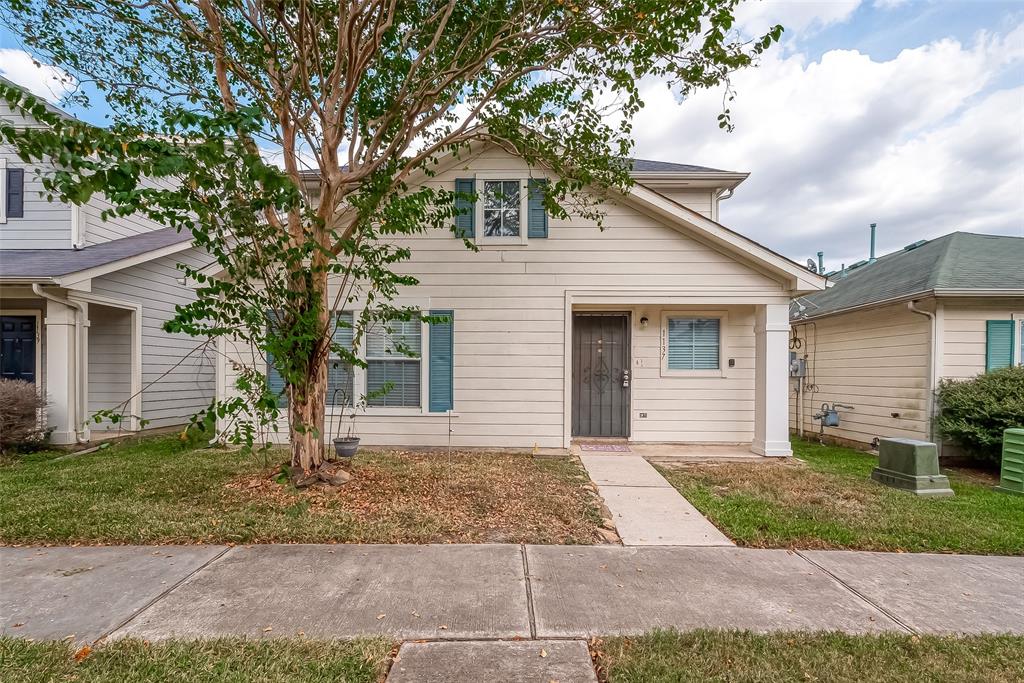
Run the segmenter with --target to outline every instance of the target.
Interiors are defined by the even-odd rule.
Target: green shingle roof
[[[811,318],[859,306],[920,294],[924,295],[940,290],[1020,290],[1024,297],[1024,237],[986,235],[963,232],[956,232],[880,257],[873,263],[867,263],[847,271],[846,278],[835,272],[829,276],[834,284],[825,290],[797,299],[801,306],[793,306],[792,318]]]

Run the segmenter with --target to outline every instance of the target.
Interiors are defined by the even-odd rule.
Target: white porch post
[[[82,321],[81,339],[76,334],[76,308],[52,299],[46,300],[45,328],[46,337],[44,387],[48,403],[47,416],[47,425],[51,430],[51,442],[58,444],[72,444],[76,442],[76,428],[81,430],[82,438],[89,439],[89,429],[75,422],[84,422],[85,417],[83,404],[87,401],[87,382],[85,368],[79,366],[78,358],[87,358],[87,320]]]
[[[751,450],[759,455],[772,456],[792,456],[792,451],[789,439],[789,388],[788,363],[789,305],[785,304],[766,304],[757,306],[755,317],[755,406],[754,437]]]

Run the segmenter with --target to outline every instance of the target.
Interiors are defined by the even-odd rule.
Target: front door
[[[582,437],[628,437],[630,410],[630,362],[629,315],[624,313],[594,313],[574,313],[573,320],[572,435]]]
[[[32,316],[0,316],[0,376],[4,379],[13,379],[36,383],[36,318]]]

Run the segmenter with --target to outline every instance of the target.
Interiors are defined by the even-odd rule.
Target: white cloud
[[[918,239],[934,237],[955,230],[1024,235],[1024,90],[1019,71],[1024,57],[1024,25],[1006,35],[979,34],[970,47],[948,39],[903,51],[889,61],[876,61],[854,50],[832,50],[816,61],[775,50],[766,56],[760,68],[739,73],[733,80],[739,95],[731,105],[735,133],[720,132],[714,120],[722,105],[721,93],[703,92],[681,103],[657,84],[644,88],[647,104],[636,123],[637,156],[752,172],[751,176],[721,208],[722,222],[801,261],[821,248],[832,266],[866,257],[868,223],[879,222],[881,250],[893,250]]]
[[[781,24],[786,31],[787,37],[797,33],[806,33],[848,20],[860,4],[862,0],[755,0],[742,3],[735,9],[736,24],[742,33],[750,36],[763,34],[767,29],[776,24]]]
[[[0,75],[25,88],[35,95],[52,103],[57,103],[76,84],[71,76],[57,67],[35,63],[29,53],[18,49],[0,49]]]

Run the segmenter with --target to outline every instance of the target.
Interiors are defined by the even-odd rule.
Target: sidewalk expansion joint
[[[918,631],[912,626],[901,619],[893,613],[876,602],[844,581],[837,575],[824,567],[807,556],[801,550],[794,550],[795,554],[809,563],[829,576],[841,586],[870,606],[889,619],[901,628],[911,634],[917,635]]]
[[[530,631],[530,639],[537,639],[537,632],[533,597],[530,572],[526,548],[526,544],[520,544],[520,549],[523,562],[528,616]]]
[[[99,637],[95,639],[94,644],[100,643],[113,634],[126,626],[140,616],[183,584],[221,558],[236,546],[227,546],[223,550],[172,585],[148,602],[126,619],[104,632]]]

